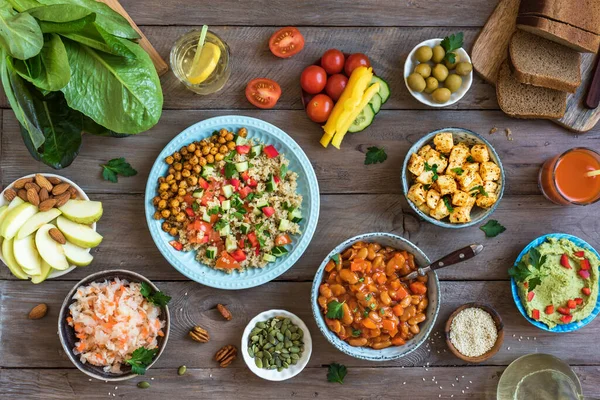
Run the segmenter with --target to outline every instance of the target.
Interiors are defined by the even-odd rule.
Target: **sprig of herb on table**
[[[495,237],[502,233],[503,232],[507,229],[496,220],[489,220],[486,224],[480,227],[481,230],[485,232],[487,238]]]
[[[144,375],[147,367],[151,364],[153,359],[158,352],[158,349],[154,349],[150,350],[143,347],[140,347],[133,352],[130,359],[126,360],[125,359],[125,363],[131,366],[132,372],[138,375]]]
[[[327,310],[326,317],[332,319],[341,319],[343,316],[343,306],[344,302],[339,302],[335,300],[333,300],[327,304]]]
[[[344,379],[347,374],[347,370],[346,366],[336,363],[331,363],[328,368],[327,380],[330,382],[343,384]]]
[[[543,257],[537,248],[533,248],[527,255],[527,262],[524,256],[517,265],[515,265],[509,269],[509,275],[514,278],[518,282],[527,282],[527,287],[528,291],[534,290],[541,282],[541,281],[546,275],[540,268],[545,264],[547,257],[545,254]]]
[[[459,32],[459,33],[448,36],[443,39],[440,44],[444,49],[446,53],[444,58],[450,63],[455,63],[456,59],[454,51],[460,49],[463,45],[463,41],[464,37],[463,32]]]
[[[382,163],[387,159],[387,155],[384,149],[385,148],[379,148],[374,146],[368,148],[367,151],[364,164],[367,165],[371,164]]]
[[[113,159],[105,164],[101,164],[102,168],[102,175],[104,179],[114,183],[118,183],[118,179],[117,175],[120,175],[124,177],[128,177],[135,176],[137,172],[122,156],[121,158]]]
[[[147,282],[142,282],[140,291],[143,296],[151,303],[157,306],[166,306],[172,298],[166,295],[160,291],[155,291]]]
[[[438,177],[438,172],[437,170],[438,166],[437,164],[429,165],[428,162],[425,162],[424,168],[427,172],[431,171],[433,172],[432,181],[434,182],[438,180],[439,176]]]

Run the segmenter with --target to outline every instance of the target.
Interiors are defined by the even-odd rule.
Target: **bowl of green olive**
[[[438,38],[424,41],[418,44],[409,54],[404,65],[404,77],[406,86],[413,97],[422,103],[432,107],[443,107],[451,105],[460,100],[471,87],[473,76],[471,60],[466,51],[461,47],[455,48],[462,45],[462,33],[442,39]]]

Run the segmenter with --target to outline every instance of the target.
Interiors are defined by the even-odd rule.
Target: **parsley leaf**
[[[340,255],[338,254],[336,254],[332,256],[331,259],[336,265],[340,263]]]
[[[154,291],[152,287],[146,282],[142,282],[140,291],[143,296],[151,303],[157,306],[166,306],[172,298],[166,295],[160,291]]]
[[[283,164],[282,164],[280,168],[280,178],[283,179],[285,178],[288,171],[288,169],[287,165]]]
[[[434,182],[438,180],[439,176],[438,177],[438,172],[437,170],[438,166],[437,164],[433,164],[431,167],[428,163],[426,161],[424,167],[425,171],[431,171],[433,172],[432,181]]]
[[[464,170],[460,167],[456,167],[458,168],[452,168],[451,171],[455,173],[459,176],[463,174],[464,172]]]
[[[470,154],[467,158],[467,161],[470,163],[475,163],[476,161]]]
[[[495,237],[500,234],[506,230],[507,229],[496,220],[489,220],[486,224],[480,227],[481,230],[485,232],[486,236],[486,237],[490,238],[491,237]]]
[[[208,209],[207,213],[209,216],[214,215],[218,215],[220,211],[220,207],[216,206],[209,209]]]
[[[548,275],[540,269],[546,263],[546,255],[542,256],[537,248],[533,248],[528,254],[521,259],[518,264],[510,268],[508,272],[510,276],[519,282],[527,282],[527,287],[528,291],[534,290],[541,282],[543,277]]]
[[[237,172],[235,165],[236,164],[230,163],[226,163],[224,170],[226,178],[229,179],[231,179]]]
[[[463,32],[458,32],[460,33],[450,35],[450,36],[446,37],[442,40],[440,44],[444,49],[446,53],[444,58],[451,63],[455,63],[456,61],[455,55],[453,51],[457,50],[463,46],[463,39],[464,37]]]
[[[327,312],[326,314],[327,318],[334,319],[341,319],[343,316],[343,307],[344,302],[341,303],[337,301],[333,300],[327,304]]]
[[[431,184],[427,184],[423,185],[423,188],[428,191],[431,187]]]
[[[444,197],[443,200],[445,205],[447,209],[450,213],[454,212],[454,208],[452,206],[449,198],[448,197]]]
[[[140,347],[132,353],[131,358],[125,361],[125,363],[130,365],[132,369],[132,372],[138,375],[144,375],[146,371],[146,367],[151,363],[154,357],[158,352],[158,348],[150,350],[143,347]]]
[[[220,219],[220,220],[216,222],[214,226],[214,230],[220,231],[222,229],[227,225],[227,221],[223,220],[225,219]]]
[[[344,377],[345,377],[347,373],[347,369],[346,366],[337,363],[334,363],[330,364],[328,369],[327,380],[330,382],[343,384]]]
[[[489,197],[489,195],[485,190],[483,186],[479,185],[480,186],[476,186],[470,189],[471,195],[472,196],[476,196],[474,195],[480,194],[486,197]]]
[[[362,331],[359,329],[353,329],[352,331],[352,335],[353,337],[357,337],[361,335]]]
[[[199,210],[200,206],[197,202],[194,201],[191,206],[192,206],[193,211],[196,212]]]
[[[535,277],[528,280],[528,291],[532,291],[533,290],[540,284],[541,284],[541,278],[539,277]]]
[[[129,163],[125,161],[125,158],[111,159],[107,164],[101,164],[102,168],[102,175],[104,179],[114,183],[118,183],[118,179],[117,175],[120,175],[124,177],[128,177],[133,176],[137,174],[137,172]]]
[[[366,156],[364,164],[367,165],[371,164],[382,163],[387,159],[387,155],[384,149],[385,148],[380,148],[376,147],[372,146],[374,147],[369,147],[367,150]]]

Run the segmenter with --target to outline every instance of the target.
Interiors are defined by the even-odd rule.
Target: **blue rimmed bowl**
[[[523,317],[533,325],[540,329],[550,332],[562,333],[575,331],[580,329],[591,322],[600,312],[600,297],[598,297],[595,307],[589,316],[580,321],[558,325],[553,328],[549,328],[546,324],[535,320],[529,317],[521,302],[518,292],[518,287],[514,278],[511,278],[511,288],[513,299],[519,311]],[[579,247],[584,248],[592,252],[600,259],[600,254],[590,245],[585,241],[573,235],[561,233],[554,233],[541,236],[534,240],[525,247],[518,256],[514,264],[517,265],[525,255],[533,249],[538,247],[545,242],[547,238],[563,239],[568,239]]]
[[[415,337],[409,340],[402,346],[394,346],[379,350],[365,347],[355,347],[342,340],[332,331],[327,326],[322,311],[318,303],[319,287],[323,280],[326,265],[332,256],[341,253],[353,244],[360,241],[367,242],[374,242],[400,250],[404,250],[412,253],[418,266],[422,267],[427,265],[431,262],[426,255],[415,245],[402,237],[388,233],[379,232],[363,234],[350,238],[339,245],[330,252],[321,264],[313,280],[311,295],[312,312],[318,327],[327,340],[340,351],[350,356],[360,359],[371,361],[385,361],[394,360],[405,356],[414,351],[425,342],[432,330],[439,312],[440,291],[438,277],[434,271],[428,272],[428,306],[426,312],[426,320],[419,325],[421,331]]]
[[[505,173],[499,156],[489,141],[480,135],[467,129],[451,127],[437,130],[427,134],[414,144],[409,150],[404,160],[402,172],[402,187],[405,197],[413,183],[412,174],[408,169],[408,163],[413,153],[417,153],[422,147],[428,144],[432,146],[434,137],[439,133],[446,132],[452,132],[455,143],[464,143],[469,146],[477,144],[485,144],[489,150],[490,158],[493,162],[497,164],[501,171],[501,177],[498,183],[497,195],[498,199],[494,205],[488,209],[485,209],[474,206],[471,212],[471,221],[467,223],[457,224],[453,224],[446,220],[438,220],[421,211],[412,201],[407,198],[408,203],[415,213],[425,220],[437,226],[455,229],[464,228],[476,225],[488,217],[494,212],[501,200],[503,195],[505,183]]]
[[[278,277],[294,265],[307,248],[314,234],[318,220],[320,203],[318,182],[310,161],[298,144],[282,130],[264,121],[254,118],[242,116],[222,116],[204,120],[189,127],[178,135],[161,151],[150,172],[145,192],[145,216],[152,237],[160,252],[173,267],[187,277],[199,283],[216,288],[234,290],[244,289],[261,285]],[[249,268],[242,272],[235,271],[229,274],[212,268],[197,261],[195,251],[187,252],[176,251],[169,243],[173,238],[161,229],[161,220],[153,220],[155,209],[151,201],[158,192],[158,178],[167,174],[168,166],[164,161],[167,156],[172,154],[184,145],[210,137],[213,132],[225,128],[234,132],[243,127],[248,130],[248,137],[258,140],[267,145],[274,145],[289,161],[289,169],[298,174],[297,191],[303,198],[302,207],[303,219],[300,223],[301,234],[293,243],[288,255],[262,268]]]

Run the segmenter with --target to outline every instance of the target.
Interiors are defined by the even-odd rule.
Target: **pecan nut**
[[[189,336],[194,340],[201,343],[205,343],[209,341],[210,339],[209,333],[204,329],[199,326],[195,326],[189,333]]]
[[[51,183],[47,178],[40,174],[36,174],[35,177],[35,181],[40,187],[45,189],[49,192],[52,191],[53,187]]]
[[[225,319],[228,321],[229,321],[232,319],[232,315],[230,311],[223,305],[221,304],[217,304],[217,308],[220,313],[223,317]]]
[[[11,201],[16,197],[17,197],[17,192],[13,189],[10,188],[5,190],[4,195],[5,199],[10,202]]]
[[[217,352],[214,357],[215,361],[219,363],[220,367],[224,368],[230,365],[234,361],[237,356],[237,348],[233,345],[226,345]]]

